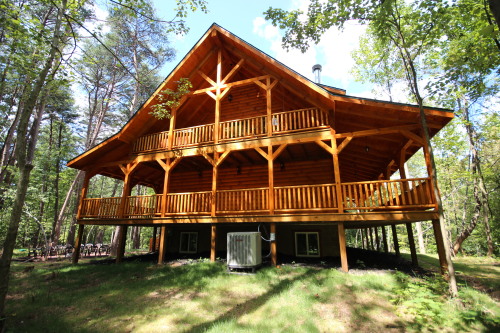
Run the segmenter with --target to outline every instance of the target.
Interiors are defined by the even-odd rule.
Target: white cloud
[[[305,53],[295,50],[286,51],[281,45],[283,33],[262,17],[256,17],[253,22],[253,32],[258,36],[267,40],[270,44],[270,55],[299,73],[312,80],[314,76],[312,72],[312,66],[318,63],[322,65],[321,82],[330,85],[336,86],[340,88],[346,87],[354,81],[350,73],[351,69],[354,64],[351,53],[358,47],[359,38],[365,31],[367,27],[354,23],[348,23],[342,32],[335,28],[333,28],[324,33],[319,44],[310,46],[309,50]],[[288,10],[299,9],[306,13],[309,1],[303,0],[297,0],[292,2],[292,7]]]

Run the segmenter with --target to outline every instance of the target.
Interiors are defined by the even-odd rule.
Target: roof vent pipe
[[[322,68],[323,67],[319,64],[317,64],[312,67],[313,72],[315,75],[315,83],[319,84],[321,83],[320,76]]]

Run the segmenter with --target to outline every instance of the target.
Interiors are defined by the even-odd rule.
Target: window
[[[307,257],[319,257],[320,255],[319,240],[319,236],[318,232],[295,232],[295,242],[296,256]]]
[[[198,233],[196,232],[181,232],[180,237],[180,244],[179,253],[196,253],[197,251],[197,243]]]

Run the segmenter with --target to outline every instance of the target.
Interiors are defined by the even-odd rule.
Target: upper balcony
[[[309,108],[277,113],[273,113],[270,120],[266,116],[262,116],[219,122],[219,137],[215,141],[214,132],[215,124],[209,124],[173,130],[171,140],[169,140],[169,131],[160,132],[139,137],[134,143],[132,149],[132,154],[137,154],[152,153],[166,150],[211,144],[218,142],[228,142],[273,135],[279,135],[296,132],[314,129],[327,128],[329,125],[327,114],[316,108]]]

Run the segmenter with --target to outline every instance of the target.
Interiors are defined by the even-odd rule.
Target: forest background
[[[160,74],[164,65],[172,60],[175,52],[170,43],[176,34],[186,32],[188,28],[183,20],[192,11],[206,11],[210,4],[202,0],[180,0],[172,4],[173,21],[159,17],[151,0],[106,0],[108,15],[104,23],[97,18],[93,0],[0,0],[0,229],[1,273],[7,272],[13,248],[36,248],[48,243],[74,245],[76,214],[84,173],[65,167],[66,162],[119,130],[163,80]],[[499,80],[500,74],[499,9],[496,1],[444,0],[385,1],[396,12],[380,7],[378,1],[312,1],[306,13],[269,8],[265,18],[286,31],[284,42],[285,47],[304,49],[318,42],[322,33],[332,25],[341,28],[346,21],[355,20],[369,27],[353,57],[357,63],[352,78],[372,85],[379,95],[391,100],[396,91],[407,95],[407,102],[416,103],[414,91],[400,62],[397,43],[382,39],[377,31],[391,28],[374,24],[374,15],[394,15],[403,32],[415,37],[404,44],[417,70],[418,85],[425,105],[450,108],[457,117],[432,140],[437,167],[447,233],[452,254],[498,256],[500,212],[500,143]],[[96,175],[92,180],[88,197],[112,197],[121,195],[122,182]],[[115,227],[93,226],[86,231],[84,242],[113,244]],[[414,231],[418,237],[418,252],[435,253],[432,228],[426,224],[416,223]],[[129,227],[129,248],[147,248],[152,232],[151,228]],[[422,156],[418,153],[408,164],[410,176],[417,177],[426,172]],[[359,235],[354,231],[349,236],[349,246],[359,245]],[[136,185],[133,195],[145,194],[147,189]],[[401,243],[403,250],[409,245]]]

